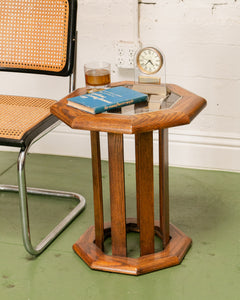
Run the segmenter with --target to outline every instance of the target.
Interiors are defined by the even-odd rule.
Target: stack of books
[[[100,113],[121,107],[128,105],[134,104],[140,102],[147,101],[147,95],[143,93],[136,91],[132,89],[121,86],[115,87],[96,92],[74,97],[68,99],[67,105],[71,106],[89,113],[96,114]]]

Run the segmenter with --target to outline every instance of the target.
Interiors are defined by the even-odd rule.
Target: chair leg
[[[62,232],[85,207],[85,199],[82,195],[75,193],[55,190],[51,190],[35,188],[26,188],[25,162],[28,148],[20,150],[18,158],[18,186],[8,185],[1,185],[0,190],[4,191],[8,191],[19,192],[20,200],[20,211],[22,227],[23,242],[26,250],[32,255],[36,256],[42,253],[57,236]],[[77,199],[79,203],[47,236],[35,247],[32,245],[31,240],[30,227],[29,223],[28,204],[27,193],[34,194],[44,195],[49,196],[55,196],[67,198],[72,198]]]

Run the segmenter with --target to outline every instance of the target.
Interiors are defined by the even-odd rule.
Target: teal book
[[[147,100],[147,95],[122,86],[118,86],[120,87],[115,87],[83,95],[74,97],[68,99],[67,105],[74,107],[79,109],[93,114],[97,114],[103,112],[116,108],[136,103]]]

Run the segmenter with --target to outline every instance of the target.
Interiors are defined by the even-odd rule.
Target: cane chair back
[[[19,72],[32,72],[56,75],[67,76],[72,72],[73,62],[73,55],[75,40],[76,14],[77,9],[75,0],[0,0],[0,6],[0,70]]]

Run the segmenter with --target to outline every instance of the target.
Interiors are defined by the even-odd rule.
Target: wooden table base
[[[138,258],[132,258],[121,256],[113,256],[107,255],[95,244],[95,227],[91,226],[80,238],[73,246],[74,251],[85,261],[91,269],[133,275],[138,275],[147,273],[180,264],[191,245],[191,239],[178,229],[174,225],[170,224],[170,240],[167,245],[162,251],[148,255],[144,255]],[[139,228],[137,224],[137,219],[127,219],[126,224],[127,232],[139,232]],[[111,235],[111,228],[110,223],[104,223],[104,240]],[[159,221],[155,221],[155,234],[161,238],[162,238]]]
[[[76,253],[93,269],[105,271],[137,275],[176,265],[180,263],[190,246],[192,240],[175,227],[169,224],[168,164],[168,129],[161,129],[159,133],[159,199],[160,217],[158,221],[154,221],[154,189],[153,166],[153,131],[135,134],[136,174],[136,185],[137,219],[126,219],[125,188],[123,134],[108,133],[109,167],[109,180],[111,212],[111,225],[104,223],[102,185],[101,162],[99,132],[91,132],[92,158],[93,181],[94,195],[94,206],[95,226],[91,227],[73,246]],[[127,232],[139,232],[140,238],[140,258],[131,258],[127,257]],[[104,254],[104,240],[111,235],[112,256]],[[163,245],[163,250],[155,254],[154,245],[154,236],[156,235],[161,238]]]

